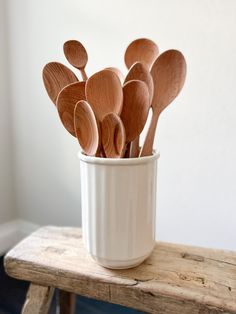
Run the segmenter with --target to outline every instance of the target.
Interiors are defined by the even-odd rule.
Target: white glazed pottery
[[[160,155],[155,153],[151,156],[136,158],[124,158],[116,159],[92,157],[79,153],[81,176],[82,225],[84,245],[93,258],[100,264],[105,267],[114,269],[129,268],[136,266],[146,259],[152,251],[155,243],[155,224],[156,202],[156,191],[157,161]]]

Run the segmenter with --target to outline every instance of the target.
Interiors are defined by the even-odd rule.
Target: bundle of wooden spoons
[[[43,72],[43,81],[49,97],[56,106],[60,120],[67,131],[73,136],[77,138],[84,153],[88,155],[105,158],[135,158],[152,155],[155,135],[158,119],[162,111],[178,96],[184,84],[186,75],[186,63],[183,54],[177,50],[168,50],[159,55],[159,48],[151,39],[141,38],[130,43],[125,52],[124,59],[128,71],[126,78],[117,67],[108,67],[88,77],[85,68],[88,61],[88,53],[80,41],[72,40],[65,42],[63,47],[65,56],[70,64],[80,71],[82,81],[66,66],[58,62],[51,62],[45,65]],[[140,148],[140,135],[146,124],[150,109],[152,113],[152,118],[143,144]]]

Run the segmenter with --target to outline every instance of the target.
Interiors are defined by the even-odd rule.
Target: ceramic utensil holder
[[[82,221],[83,238],[86,249],[95,260],[102,266],[113,269],[130,268],[136,266],[145,260],[151,253],[155,244],[155,225],[156,203],[156,190],[157,162],[160,154],[155,153],[151,156],[139,158],[124,158],[116,159],[92,157],[79,152],[81,183]]]

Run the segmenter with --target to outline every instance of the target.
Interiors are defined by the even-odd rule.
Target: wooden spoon
[[[76,135],[74,127],[74,110],[77,103],[81,100],[86,100],[85,91],[85,82],[77,82],[72,84],[68,85],[62,89],[58,96],[56,104],[60,118],[64,126],[70,134],[76,137]]]
[[[108,113],[103,119],[101,124],[102,144],[106,157],[111,158],[118,158],[122,156],[124,152],[125,144],[125,131],[124,126],[120,118],[117,114],[113,113]]]
[[[134,80],[138,80],[142,81],[146,83],[149,91],[150,103],[152,100],[154,90],[154,86],[152,77],[148,69],[145,65],[140,62],[135,62],[131,67],[124,81],[124,84],[129,81]]]
[[[141,152],[140,156],[147,156],[152,155],[153,145],[157,123],[160,114],[177,96],[181,90],[184,84],[186,75],[186,62],[184,57],[180,51],[174,50],[168,50],[160,55],[156,60],[153,65],[151,70],[151,74],[153,78],[154,84],[154,94],[152,102],[152,106],[153,114],[150,126]]]
[[[149,71],[145,65],[140,62],[135,62],[131,67],[125,79],[124,83],[125,83],[131,80],[138,80],[142,81],[146,83],[148,88],[150,100],[150,104],[151,104],[154,90],[153,80],[151,75]],[[130,157],[134,158],[139,156],[139,136],[132,142],[131,147]]]
[[[76,104],[74,111],[74,127],[77,138],[85,154],[94,156],[98,150],[100,145],[98,125],[97,124],[96,118],[92,109],[86,101],[82,100]]]
[[[121,83],[117,75],[113,71],[107,70],[103,70],[98,72],[93,75],[87,80],[85,89],[86,95],[87,100],[91,106],[96,116],[101,123],[104,117],[107,113],[113,112],[119,115],[122,109],[123,101],[123,93]]]
[[[47,64],[46,64],[43,69],[43,79],[44,85],[50,98],[53,102],[55,104],[56,104],[56,100],[59,93],[66,85],[73,83],[78,81],[78,79],[74,73],[68,68],[64,65],[58,62],[51,62]]]
[[[142,63],[147,66],[149,70],[151,66],[159,54],[159,49],[158,47],[152,40],[144,38],[139,38],[141,39],[137,39],[130,43],[125,52],[125,57],[124,55],[125,63],[128,69],[137,61]]]
[[[147,119],[148,113],[150,107],[149,94],[147,85],[142,81],[136,80],[132,80],[128,82],[123,86],[123,92],[124,96],[123,107],[121,114],[121,119],[124,125],[126,133],[126,143],[132,142],[136,138],[140,135],[145,125]]]
[[[106,68],[105,69],[105,70],[109,70],[114,72],[119,78],[122,84],[124,80],[124,75],[123,74],[118,68],[114,67],[108,67]]]
[[[74,40],[70,40],[66,42],[65,42],[63,47],[65,56],[70,64],[76,68],[80,70],[83,80],[85,81],[87,80],[87,76],[85,71],[85,67],[87,63],[88,59],[87,51],[86,50],[82,44],[78,41]]]

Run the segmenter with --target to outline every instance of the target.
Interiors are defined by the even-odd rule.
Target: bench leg
[[[50,287],[42,286],[31,283],[26,297],[26,301],[25,302],[21,313],[24,314],[47,314],[50,306],[54,291],[54,287]]]
[[[72,293],[67,292],[62,290],[59,291],[60,305],[60,314],[74,314],[75,310],[76,295]]]

